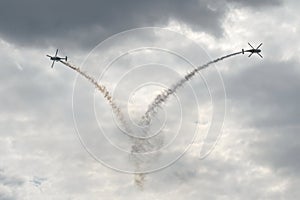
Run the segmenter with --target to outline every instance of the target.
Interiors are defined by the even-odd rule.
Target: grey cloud
[[[6,193],[2,191],[0,191],[0,199],[3,200],[13,200],[17,199],[17,198],[13,196],[9,193]]]
[[[110,1],[105,0],[99,1],[94,0],[84,1],[60,1],[56,0],[50,1],[40,1],[34,0],[26,1],[5,1],[1,1],[0,14],[0,34],[6,39],[19,44],[28,45],[38,45],[42,44],[47,45],[52,44],[53,41],[58,40],[61,42],[78,43],[78,39],[82,39],[86,43],[98,41],[115,33],[133,28],[144,26],[164,26],[172,19],[184,24],[190,25],[191,29],[205,31],[219,37],[222,33],[220,18],[225,14],[226,6],[222,5],[216,9],[210,9],[208,1],[204,0],[200,1],[194,0],[185,2],[170,0],[141,1],[137,0],[123,1],[114,0]]]
[[[233,116],[241,123],[257,131],[259,135],[257,140],[252,143],[251,158],[260,163],[268,165],[275,170],[282,172],[289,176],[294,176],[291,174],[299,174],[298,170],[300,163],[298,152],[300,151],[300,143],[297,139],[300,130],[299,123],[300,110],[299,106],[300,96],[296,91],[300,91],[300,86],[299,81],[300,73],[298,69],[299,63],[295,61],[280,61],[274,62],[266,60],[260,64],[252,66],[248,66],[238,74],[225,76],[227,93],[231,101],[231,105],[234,110]]]
[[[244,105],[246,107],[241,107],[245,111],[250,113],[253,115],[244,115],[243,119],[247,120],[249,124],[259,128],[290,126],[299,125],[299,120],[300,110],[298,104],[300,100],[300,95],[295,94],[295,91],[300,91],[300,84],[297,80],[299,79],[300,75],[299,71],[297,69],[298,63],[292,61],[284,62],[279,62],[263,61],[262,63],[255,66],[246,66],[247,69],[238,74],[225,78],[228,80],[226,84],[229,98],[232,100]]]
[[[34,176],[32,180],[29,181],[35,186],[38,187],[42,185],[46,180],[47,182],[47,178],[36,177]]]
[[[300,150],[300,142],[297,140],[300,130],[299,126],[298,128],[287,128],[275,130],[271,130],[268,132],[272,135],[266,136],[262,134],[267,134],[263,130],[259,133],[263,135],[253,146],[256,150],[251,153],[251,157],[266,165],[271,166],[275,171],[291,178],[292,179],[299,179],[300,174],[299,173],[300,162],[298,153]]]
[[[25,181],[24,178],[16,175],[12,175],[2,169],[0,169],[0,199],[3,200],[11,200],[18,199],[18,194],[16,193],[16,189],[24,185]]]
[[[227,157],[220,156],[214,152],[204,160],[200,160],[195,156],[187,154],[171,166],[166,170],[149,175],[146,185],[150,182],[152,186],[149,191],[157,194],[157,198],[170,197],[170,196],[175,199],[182,199],[186,198],[193,199],[198,199],[199,197],[207,199],[217,199],[223,197],[230,199],[259,199],[261,198],[280,199],[277,191],[271,191],[268,189],[277,184],[277,181],[281,179],[281,176],[270,174],[266,175],[256,171],[261,166],[256,164],[252,165],[248,158],[245,159],[243,155],[240,157],[235,157],[230,155]],[[229,151],[226,149],[221,149],[218,151]],[[170,189],[173,193],[169,193]],[[250,190],[252,194],[248,194]]]
[[[19,45],[32,46],[54,46],[58,47],[62,46],[89,48],[93,47],[99,42],[112,35],[129,29],[146,26],[166,26],[169,22],[173,20],[188,26],[193,30],[206,32],[217,37],[221,37],[223,33],[222,21],[228,10],[228,4],[233,3],[238,3],[238,5],[255,7],[260,6],[280,5],[280,0],[272,1],[267,0],[261,1],[241,1],[231,0],[214,2],[206,0],[193,0],[184,2],[177,0],[161,0],[148,1],[130,0],[126,1],[114,0],[104,0],[98,1],[94,0],[82,1],[57,1],[59,0],[45,1],[32,0],[26,1],[13,1],[5,0],[1,2],[0,13],[0,36],[6,40]]]
[[[237,3],[240,5],[252,7],[259,8],[259,7],[272,6],[277,6],[282,4],[284,2],[281,0],[249,0],[251,1],[247,0],[227,0],[228,2]]]
[[[20,177],[7,175],[4,171],[0,171],[0,184],[11,186],[20,186],[24,184],[24,179]]]

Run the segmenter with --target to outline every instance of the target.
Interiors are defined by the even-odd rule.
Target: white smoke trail
[[[104,97],[109,103],[114,113],[118,118],[119,122],[120,121],[127,132],[130,133],[131,131],[120,109],[115,102],[114,102],[112,97],[104,85],[100,85],[96,80],[84,72],[80,70],[81,69],[67,62],[61,61],[59,61],[68,67],[74,70],[91,82],[104,96]],[[130,138],[133,144],[131,148],[131,157],[133,160],[135,167],[135,171],[140,171],[140,165],[145,161],[142,157],[142,153],[149,151],[149,143],[147,140],[143,139],[136,138],[127,134]],[[134,177],[134,182],[142,191],[144,183],[145,179],[145,174],[141,173],[136,173]]]
[[[145,127],[142,132],[146,137],[149,131],[149,125],[153,116],[157,113],[157,109],[162,106],[160,105],[163,103],[168,99],[170,95],[174,94],[177,90],[179,88],[182,86],[192,78],[195,74],[201,70],[206,68],[210,65],[214,63],[216,63],[226,58],[242,53],[243,52],[239,52],[231,54],[216,59],[196,68],[192,71],[187,74],[170,88],[161,92],[161,94],[157,95],[153,102],[148,106],[148,109],[142,117],[142,120],[140,124],[141,125]],[[140,173],[135,175],[135,182],[142,190],[145,180],[146,174],[144,173]],[[138,146],[137,150],[138,149],[148,149],[149,147],[153,149],[152,143],[147,143],[139,141],[139,143],[133,146]],[[139,162],[143,162],[141,161],[140,161],[136,163],[136,166],[139,166]]]
[[[161,94],[157,95],[153,102],[149,105],[147,110],[143,116],[142,117],[141,125],[142,125],[146,126],[150,124],[152,117],[156,114],[157,110],[157,108],[161,106],[161,104],[165,102],[169,97],[170,95],[174,94],[177,90],[179,88],[185,84],[187,82],[198,72],[206,68],[212,64],[216,63],[226,58],[227,58],[243,53],[241,52],[236,52],[238,53],[233,53],[216,59],[207,63],[196,68],[192,71],[187,74],[181,79],[168,89],[161,92]]]
[[[123,127],[124,127],[125,131],[129,132],[130,130],[130,129],[121,111],[121,110],[114,101],[111,95],[105,86],[103,85],[98,84],[98,82],[93,78],[84,72],[79,69],[81,68],[76,67],[69,63],[61,60],[60,62],[67,66],[76,71],[81,75],[91,82],[103,95],[110,105],[114,113],[117,117],[120,122],[121,122]]]

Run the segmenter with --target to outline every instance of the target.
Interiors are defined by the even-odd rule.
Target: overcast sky
[[[130,0],[47,1],[33,0],[22,1],[2,0],[0,4],[0,95],[0,196],[0,200],[31,199],[184,199],[299,199],[300,169],[300,106],[300,70],[299,66],[300,40],[300,3],[295,0],[222,0],[218,1],[200,0],[181,1],[177,0],[154,0],[150,1]],[[143,144],[146,149],[154,152],[132,158],[130,152],[135,142],[122,131],[122,124],[112,112],[110,105],[100,92],[95,90],[93,85],[74,71],[60,63],[56,63],[52,70],[46,54],[53,54],[58,47],[60,56],[68,56],[70,63],[74,64],[106,86],[119,106],[134,135],[142,133],[136,125],[149,104],[162,89],[170,87],[195,67],[204,64],[212,59],[249,48],[248,42],[257,47],[261,42],[263,59],[258,56],[238,55],[219,62],[197,75],[159,108],[149,132],[156,135],[150,141],[152,145]],[[133,172],[147,172],[142,188],[136,184]]]

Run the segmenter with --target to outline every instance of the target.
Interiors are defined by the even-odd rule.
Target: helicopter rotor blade
[[[56,57],[58,53],[58,49],[57,49],[54,57]]]
[[[51,67],[52,69],[54,65],[54,63],[56,61],[53,60]]]
[[[260,53],[257,53],[262,59],[263,57]]]
[[[259,49],[263,43],[262,43],[255,49]]]
[[[251,45],[248,41],[249,46],[253,49],[256,49]]]

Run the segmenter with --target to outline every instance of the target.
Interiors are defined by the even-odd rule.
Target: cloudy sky
[[[24,1],[2,0],[0,4],[0,95],[1,119],[0,134],[0,200],[25,199],[221,199],[299,199],[300,174],[299,105],[300,78],[299,57],[300,2],[293,0],[222,0],[218,1],[200,0],[181,1],[175,0],[159,0],[148,1],[130,0],[46,1],[30,0]],[[261,42],[263,59],[254,54],[251,58],[241,54],[219,62],[204,70],[176,92],[159,108],[147,132],[138,127],[140,118],[154,98],[163,89],[169,88],[194,68],[222,56],[249,48],[247,41],[257,47]],[[54,53],[58,47],[60,56],[67,55],[70,63],[77,66],[106,87],[119,107],[130,130],[124,132],[124,125],[113,112],[107,99],[88,81],[77,73],[61,63],[56,63],[52,70],[51,63],[45,55]],[[130,152],[137,144],[148,152],[133,157]],[[138,143],[128,135],[153,137],[146,142]],[[146,173],[139,177],[134,172]]]

